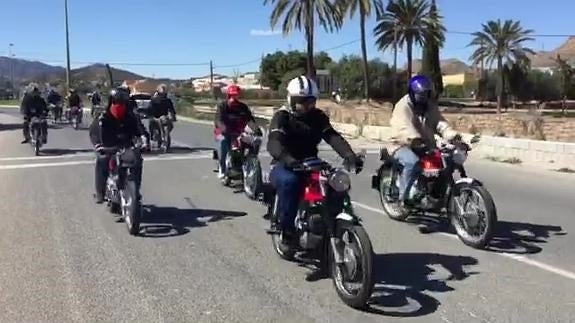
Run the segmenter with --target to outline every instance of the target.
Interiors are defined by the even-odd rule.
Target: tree
[[[515,101],[519,100],[524,102],[530,99],[530,84],[528,80],[530,65],[528,61],[519,61],[514,63],[510,66],[506,65],[504,69],[504,72],[506,83],[513,100],[513,104],[515,107]]]
[[[533,31],[522,27],[519,21],[507,20],[504,22],[498,20],[496,21],[490,21],[482,25],[483,30],[478,32],[472,33],[474,37],[469,46],[479,46],[474,52],[470,59],[476,64],[484,60],[487,66],[491,66],[495,61],[497,64],[498,79],[497,100],[497,112],[500,113],[503,106],[504,83],[504,64],[508,63],[512,63],[518,60],[528,60],[527,54],[534,53],[531,49],[522,46],[527,41],[534,40],[529,36]]]
[[[443,79],[441,69],[441,65],[439,53],[439,48],[442,47],[445,40],[445,28],[442,24],[442,17],[438,12],[435,0],[433,0],[429,11],[430,29],[425,33],[424,38],[425,42],[422,54],[422,63],[421,72],[429,78],[434,85],[436,94],[439,98],[443,91]]]
[[[330,69],[332,74],[337,81],[339,86],[343,91],[346,98],[361,98],[365,92],[365,81],[363,77],[363,60],[358,56],[343,56],[337,63],[333,63]],[[368,60],[368,66],[370,78],[367,84],[370,90],[373,99],[391,98],[392,80],[392,72],[387,64],[378,59]]]
[[[342,12],[349,12],[350,18],[359,12],[360,24],[362,58],[363,78],[364,84],[369,84],[369,74],[367,53],[366,36],[365,27],[367,18],[369,18],[374,11],[380,12],[383,7],[381,0],[338,0]],[[370,96],[369,85],[364,88],[364,99],[369,100]]]
[[[301,31],[303,27],[307,46],[307,73],[310,78],[316,79],[316,72],[314,64],[314,30],[316,17],[318,19],[321,26],[327,31],[331,32],[341,27],[342,20],[340,11],[336,4],[331,0],[264,0],[264,6],[269,4],[274,6],[270,18],[271,28],[275,28],[283,17],[282,30],[284,35],[288,35],[294,28]]]
[[[440,23],[432,21],[432,17],[429,14],[429,5],[426,0],[397,0],[390,1],[384,11],[379,15],[377,24],[374,30],[376,38],[376,46],[381,50],[385,50],[394,45],[396,40],[399,47],[407,46],[407,63],[408,77],[412,76],[412,53],[414,44],[423,45],[426,39],[436,39],[439,43],[442,38],[437,32],[437,27]]]
[[[305,73],[306,65],[306,54],[298,51],[291,51],[286,53],[279,51],[275,53],[266,55],[263,59],[260,66],[261,78],[262,85],[267,86],[274,90],[278,90],[286,73],[296,70],[303,70]],[[331,57],[326,52],[320,52],[314,57],[315,64],[318,68],[323,69],[327,68],[332,61]]]
[[[566,100],[575,94],[575,69],[564,60],[558,54],[555,60],[558,66],[558,70],[561,84],[562,108],[562,113],[566,116],[567,106]]]

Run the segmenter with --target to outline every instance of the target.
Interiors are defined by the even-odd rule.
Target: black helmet
[[[111,90],[109,94],[109,100],[111,104],[114,103],[127,103],[129,100],[129,94],[125,88],[119,87]]]

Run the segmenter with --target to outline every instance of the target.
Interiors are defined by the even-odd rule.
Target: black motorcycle
[[[55,123],[62,122],[62,119],[63,109],[61,105],[62,104],[49,104],[48,107],[50,112],[54,119],[54,121]]]
[[[29,129],[30,143],[34,150],[35,156],[39,156],[41,147],[46,143],[47,139],[47,121],[45,116],[40,117],[32,117],[30,120]]]
[[[421,172],[407,193],[408,197],[405,207],[401,207],[399,199],[399,182],[402,171],[402,167],[395,157],[389,155],[385,148],[381,150],[380,157],[382,164],[372,179],[372,187],[378,191],[384,212],[392,219],[400,221],[406,220],[410,215],[425,212],[434,212],[448,217],[458,236],[463,243],[474,248],[484,248],[492,238],[497,221],[497,216],[495,204],[491,195],[479,180],[468,177],[463,165],[471,148],[467,144],[461,143],[455,144],[443,143],[439,148],[426,152],[420,159],[419,166]],[[459,174],[458,178],[454,176],[457,170]]]
[[[373,251],[371,242],[367,233],[361,224],[360,218],[355,214],[350,198],[351,180],[348,171],[344,169],[333,168],[329,163],[319,159],[312,159],[304,161],[302,167],[294,171],[301,173],[304,183],[301,193],[299,207],[295,222],[296,232],[296,240],[291,243],[284,243],[280,230],[277,205],[278,199],[270,184],[267,184],[264,194],[264,202],[268,205],[267,217],[270,221],[270,228],[267,232],[271,235],[273,248],[282,259],[293,260],[298,252],[305,252],[315,254],[320,261],[322,268],[329,270],[339,297],[349,306],[356,308],[364,308],[371,296],[374,286],[373,263]]]
[[[83,111],[81,107],[75,106],[74,107],[70,107],[66,112],[66,119],[71,123],[73,128],[77,131],[79,129],[82,123],[83,115]]]
[[[156,143],[156,147],[164,153],[168,152],[171,147],[171,132],[173,128],[173,117],[167,116],[161,116],[160,118],[150,117],[150,131],[151,141]]]
[[[226,158],[226,171],[222,180],[223,186],[230,186],[233,181],[241,181],[243,185],[243,189],[247,197],[253,200],[257,199],[261,196],[263,181],[261,164],[258,156],[262,140],[262,137],[245,132],[240,135],[232,137],[231,146]]]
[[[127,225],[128,232],[133,235],[138,235],[140,230],[141,216],[142,211],[134,171],[134,167],[141,162],[140,150],[138,147],[126,148],[119,148],[112,147],[101,149],[101,153],[112,155],[108,166],[109,174],[106,182],[105,197],[110,212],[114,214],[120,214]]]

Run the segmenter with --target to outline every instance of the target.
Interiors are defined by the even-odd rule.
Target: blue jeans
[[[231,141],[229,137],[224,137],[224,139],[220,140],[219,145],[219,161],[220,171],[225,174],[226,168],[226,157],[230,149]]]
[[[278,199],[278,203],[277,207],[279,214],[280,226],[283,231],[293,231],[295,228],[294,222],[298,211],[299,196],[301,185],[300,177],[294,172],[278,164],[271,171],[270,176],[270,180],[277,193]]]
[[[395,152],[395,157],[403,167],[402,175],[401,173],[400,177],[400,181],[399,194],[400,201],[407,201],[409,191],[420,171],[419,166],[419,158],[410,148],[406,147],[401,147]]]

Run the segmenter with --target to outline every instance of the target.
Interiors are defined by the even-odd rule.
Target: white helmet
[[[317,99],[319,95],[318,85],[311,79],[306,76],[300,76],[295,78],[288,83],[287,90],[287,98],[288,106],[292,107],[292,98],[298,97],[303,98],[313,97]]]

